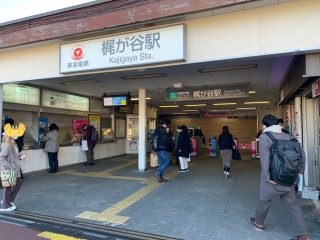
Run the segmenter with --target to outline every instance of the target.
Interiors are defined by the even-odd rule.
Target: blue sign
[[[109,97],[104,97],[103,102],[105,107],[120,106],[126,106],[128,103],[128,96],[107,96]]]

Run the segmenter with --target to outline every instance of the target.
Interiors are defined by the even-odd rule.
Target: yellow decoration
[[[4,132],[5,136],[12,137],[12,138],[19,137],[23,135],[26,129],[25,125],[21,123],[20,123],[18,127],[16,126],[11,126],[10,124],[6,124],[4,127]]]

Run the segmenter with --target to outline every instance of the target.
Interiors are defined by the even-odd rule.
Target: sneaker
[[[180,169],[181,170],[177,171],[181,173],[185,171],[184,169]]]
[[[183,171],[185,172],[189,172],[190,170],[188,168]]]
[[[226,178],[229,178],[230,174],[229,172],[226,172],[225,176],[226,174]]]
[[[161,178],[159,182],[168,182],[168,180],[164,178]]]
[[[17,207],[16,206],[13,202],[10,202],[11,206]],[[1,199],[0,203],[2,206],[3,201]]]
[[[226,175],[226,173],[228,172],[224,171],[224,175]]]
[[[251,217],[250,219],[250,223],[256,230],[260,231],[264,231],[264,227],[265,229],[264,225],[257,224],[255,220],[255,218]]]
[[[0,212],[7,212],[14,211],[16,208],[17,207],[13,205],[10,207],[5,209],[1,208],[0,207]]]
[[[154,175],[158,181],[159,182],[161,182],[161,179],[158,173],[156,172],[155,171]]]

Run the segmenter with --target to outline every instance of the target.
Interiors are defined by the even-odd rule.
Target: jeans
[[[158,159],[159,167],[157,171],[161,179],[162,177],[163,179],[163,173],[165,169],[169,166],[170,162],[168,155],[168,152],[166,151],[158,151],[157,154]]]
[[[57,156],[58,158],[58,152],[48,152],[49,163],[50,169],[50,173],[54,173],[58,171],[58,161]]]

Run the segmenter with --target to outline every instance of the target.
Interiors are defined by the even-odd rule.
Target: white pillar
[[[146,90],[144,89],[139,89],[139,142],[138,163],[138,167],[139,171],[145,171],[146,169],[146,165],[147,153],[146,149],[147,141],[146,143],[147,137],[146,131],[147,123],[147,113],[146,94]]]
[[[3,93],[3,84],[0,84],[0,120],[2,121],[3,119],[3,98],[4,100]],[[2,124],[2,122],[0,123]]]

